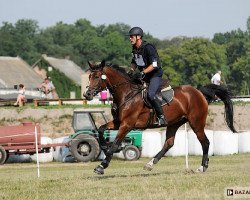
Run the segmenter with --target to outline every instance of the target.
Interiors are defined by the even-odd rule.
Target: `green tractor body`
[[[72,155],[79,161],[85,162],[90,161],[97,159],[100,154],[101,150],[99,144],[98,131],[98,127],[103,124],[107,123],[103,110],[83,109],[85,110],[75,110],[73,115],[72,126],[75,133],[70,136],[71,139],[70,148]],[[123,151],[123,154],[126,160],[136,160],[140,158],[142,147],[142,131],[138,130],[132,130],[127,134],[117,152]],[[118,132],[117,130],[106,130],[104,133],[105,140],[109,143],[114,141]]]

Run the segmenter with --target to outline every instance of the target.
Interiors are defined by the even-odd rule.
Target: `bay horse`
[[[113,101],[116,105],[117,109],[115,114],[112,112],[114,119],[103,125],[98,129],[99,135],[99,143],[106,156],[104,160],[94,170],[95,173],[100,174],[104,174],[104,169],[108,167],[113,155],[116,151],[128,132],[135,129],[155,128],[156,117],[152,118],[152,109],[144,103],[141,93],[144,88],[142,84],[135,83],[122,68],[118,66],[106,65],[104,60],[100,64],[96,64],[88,62],[90,71],[88,88],[86,92],[83,96],[88,100],[92,100],[94,96],[103,90],[108,89],[112,95]],[[164,114],[168,121],[166,132],[166,139],[162,148],[153,159],[144,166],[144,170],[152,170],[154,164],[156,164],[174,144],[175,134],[179,127],[188,122],[190,126],[196,135],[202,147],[203,153],[201,165],[196,171],[203,172],[207,170],[209,161],[208,154],[210,142],[206,136],[204,130],[208,113],[208,103],[214,99],[215,95],[223,101],[225,106],[225,117],[227,125],[232,132],[236,132],[233,123],[233,105],[231,99],[230,93],[226,88],[212,84],[200,88],[200,90],[188,85],[174,87],[174,98],[170,103],[163,106]],[[115,139],[110,145],[104,139],[104,130],[119,130]]]

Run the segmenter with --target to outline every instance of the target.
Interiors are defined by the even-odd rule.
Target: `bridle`
[[[88,89],[92,91],[94,95],[95,95],[100,92],[106,89],[108,89],[113,96],[115,90],[121,86],[122,85],[131,83],[128,80],[121,82],[111,86],[112,85],[109,85],[107,81],[107,77],[105,73],[103,72],[102,68],[98,68],[96,69],[88,69],[92,72],[90,73],[95,72],[100,72],[102,73],[100,77],[98,79],[98,83],[97,87],[93,87],[87,86]],[[105,82],[106,88],[102,88],[101,84],[103,84],[101,83]]]
[[[98,85],[95,87],[93,87],[87,86],[90,91],[92,91],[92,92],[94,96],[98,93],[106,89],[108,89],[110,92],[112,96],[114,96],[115,90],[119,88],[122,85],[126,84],[130,84],[130,81],[128,80],[121,82],[118,83],[111,86],[112,85],[108,84],[107,77],[105,73],[103,72],[102,68],[97,68],[95,69],[89,69],[91,73],[96,72],[101,72],[101,76],[98,77]],[[137,87],[133,87],[131,91],[127,96],[126,100],[120,105],[118,106],[120,107],[124,105],[129,101],[134,98],[134,97],[140,93],[142,93],[140,92],[146,88],[144,87],[138,87],[138,85],[135,86]],[[104,88],[100,85],[104,82],[105,82],[106,88]]]

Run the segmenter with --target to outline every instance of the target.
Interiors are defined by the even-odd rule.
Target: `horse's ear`
[[[93,68],[93,64],[90,63],[90,61],[88,61],[88,64],[90,68]]]
[[[88,70],[92,71],[95,70],[96,65],[92,63],[89,61],[88,60],[88,64],[90,68]]]
[[[105,65],[105,60],[102,60],[101,63],[100,67],[101,66],[102,69]]]

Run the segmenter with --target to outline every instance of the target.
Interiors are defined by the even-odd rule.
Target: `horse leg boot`
[[[105,159],[103,160],[101,164],[97,166],[94,170],[95,173],[98,174],[103,175],[104,173],[104,169],[106,169],[108,167],[111,160],[113,156],[114,155],[107,155]]]
[[[106,169],[108,167],[111,160],[113,156],[113,153],[116,152],[117,148],[118,150],[119,144],[117,138],[113,143],[111,147],[109,148],[108,149],[105,154],[106,156],[106,158],[102,161],[100,165],[97,166],[94,170],[95,173],[103,175],[104,173],[104,169]]]
[[[107,152],[108,145],[104,137],[104,131],[105,131],[107,127],[106,128],[106,124],[101,126],[100,126],[98,130],[99,136],[98,134],[100,147],[104,152],[106,155],[106,150]]]
[[[153,100],[151,100],[151,103],[156,113],[158,120],[158,125],[160,126],[164,126],[168,125],[168,123],[164,115],[163,110],[161,106],[161,104],[159,100],[159,98],[158,100],[155,96]]]

